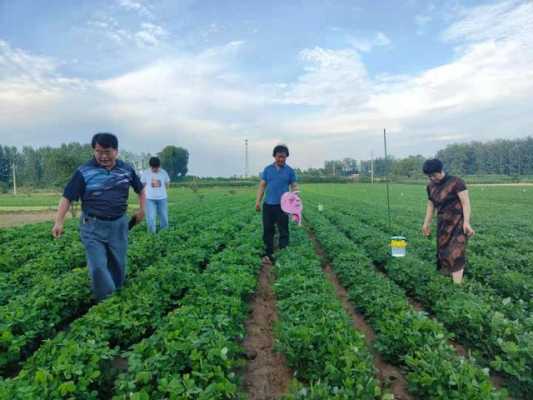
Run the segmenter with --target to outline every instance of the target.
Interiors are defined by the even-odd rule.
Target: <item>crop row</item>
[[[2,288],[0,292],[0,306],[12,300],[17,296],[25,294],[44,279],[57,279],[63,274],[85,264],[85,255],[83,246],[78,238],[78,228],[74,230],[75,236],[70,235],[53,241],[53,245],[57,243],[63,248],[59,249],[52,245],[50,251],[5,274],[4,279],[0,281]],[[186,228],[180,229],[183,224],[195,223],[195,218],[201,215],[210,215],[212,211],[202,211],[193,207],[195,202],[191,201],[182,202],[182,206],[178,209],[171,208],[170,221],[170,227],[179,226],[180,230],[173,230],[173,234],[180,239],[186,239],[191,230]],[[150,237],[143,226],[130,231],[129,242],[135,243]],[[210,204],[218,204],[211,200]]]
[[[410,392],[418,398],[431,399],[502,399],[506,396],[505,392],[495,390],[490,383],[487,370],[483,370],[472,360],[467,360],[457,354],[448,342],[453,336],[445,330],[442,324],[429,318],[425,313],[413,310],[409,304],[403,290],[377,271],[362,247],[356,246],[323,216],[308,208],[307,215],[320,242],[325,249],[342,284],[348,289],[349,298],[370,323],[377,335],[375,346],[386,360],[405,368]]]
[[[0,308],[0,370],[5,374],[11,374],[11,370],[16,369],[16,364],[23,360],[37,348],[42,340],[53,336],[67,324],[86,312],[94,303],[91,296],[86,268],[81,268],[65,274],[56,279],[49,277],[44,279],[24,296],[20,296],[6,305]],[[186,221],[175,227],[161,232],[157,235],[144,234],[131,244],[128,251],[128,281],[134,281],[142,270],[164,256],[169,242],[179,240],[185,250],[187,246],[187,242],[202,226],[211,226],[215,230],[224,223],[219,221],[239,209],[232,207]]]
[[[478,276],[466,281],[464,289],[480,297],[485,301],[491,303],[494,310],[502,313],[510,319],[518,319],[524,323],[530,318],[530,311],[533,307],[532,278],[516,272],[505,274],[506,270],[496,266],[497,261],[493,260],[488,264],[479,263],[475,255],[469,259],[466,271],[467,277],[472,277],[472,273]],[[332,217],[345,221],[359,220],[367,224],[371,227],[367,232],[374,232],[376,229],[381,232],[388,231],[387,221],[383,212],[377,212],[367,204],[361,204],[338,199],[329,203],[326,213],[333,211]],[[422,237],[418,224],[414,224],[409,220],[397,216],[392,226],[393,232],[405,235],[409,240],[409,253],[433,266],[435,261],[435,243]],[[479,274],[488,278],[484,280],[479,279]],[[474,242],[478,240],[478,235],[471,241]],[[507,296],[512,291],[515,295]],[[473,253],[469,248],[468,253]],[[364,214],[360,211],[364,209]],[[490,273],[491,268],[494,273]],[[499,274],[496,269],[500,269]],[[384,252],[382,256],[388,253]],[[334,215],[338,213],[342,215]]]
[[[19,375],[14,379],[6,381],[4,393],[0,393],[0,399],[12,399],[34,397],[55,399],[60,398],[94,399],[108,396],[112,390],[118,372],[114,362],[121,352],[145,337],[150,336],[166,319],[165,315],[172,309],[182,305],[183,296],[195,286],[197,281],[203,281],[204,277],[199,277],[202,270],[215,253],[222,250],[244,225],[228,223],[226,214],[220,212],[219,217],[226,218],[224,222],[214,225],[214,229],[198,234],[185,243],[176,240],[167,242],[167,254],[157,262],[139,273],[137,278],[119,292],[94,307],[84,316],[73,323],[68,331],[62,332],[52,340],[45,343],[25,364]]]
[[[276,281],[274,288],[276,296],[279,321],[276,331],[277,341],[277,350],[285,354],[287,363],[300,383],[292,387],[287,399],[372,399],[381,398],[381,390],[376,378],[371,354],[365,342],[363,334],[353,328],[350,320],[336,296],[335,290],[322,271],[320,261],[310,241],[302,229],[292,229],[291,246],[280,253],[275,267]]]
[[[432,311],[445,326],[456,334],[460,341],[479,353],[485,359],[489,361],[492,368],[508,377],[517,396],[530,397],[533,383],[533,333],[524,323],[530,323],[528,319],[523,323],[517,320],[511,320],[495,309],[498,305],[453,283],[448,279],[437,273],[432,265],[413,256],[402,259],[395,259],[388,256],[388,235],[373,226],[366,225],[353,216],[349,218],[333,211],[325,214],[356,244],[362,246],[375,264],[384,266],[389,277],[406,290],[409,295],[416,298]]]
[[[69,244],[78,237],[78,231],[76,225],[73,221],[69,221],[66,225],[65,240],[60,241],[54,240],[51,234],[51,223],[46,223],[43,227],[39,229],[39,234],[11,240],[0,245],[0,253],[3,257],[0,257],[0,283],[11,273],[27,263],[40,257],[52,259],[58,261],[53,256],[61,252],[70,251]],[[82,253],[79,248],[77,253]],[[7,232],[14,228],[10,228]]]
[[[254,223],[242,229],[239,236],[227,246],[227,250],[214,257],[200,279],[195,281],[188,293],[180,302],[180,307],[169,314],[154,335],[136,344],[128,354],[128,370],[119,376],[112,399],[121,400],[130,399],[134,400],[165,399],[224,399],[235,398],[240,395],[238,369],[244,365],[242,342],[245,334],[245,324],[248,314],[248,302],[255,289],[260,262],[261,244],[257,216]]]

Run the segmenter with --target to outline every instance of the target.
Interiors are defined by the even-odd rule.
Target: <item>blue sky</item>
[[[166,144],[182,145],[191,151],[190,172],[202,175],[230,175],[243,173],[243,138],[250,140],[251,171],[257,172],[268,162],[272,146],[283,141],[292,149],[290,162],[297,167],[320,166],[324,160],[348,157],[367,159],[371,153],[380,154],[382,128],[389,130],[391,152],[397,156],[420,153],[429,156],[448,143],[533,135],[533,2],[525,0],[483,1],[430,1],[410,0],[381,2],[369,1],[169,1],[128,0],[35,2],[24,0],[0,0],[0,143],[12,145],[56,145],[68,141],[87,141],[95,131],[111,131],[117,134],[123,147],[134,152],[157,152]]]

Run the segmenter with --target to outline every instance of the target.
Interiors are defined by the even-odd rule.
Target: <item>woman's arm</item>
[[[430,236],[431,232],[431,225],[432,219],[434,212],[435,209],[432,201],[428,200],[426,209],[426,213],[422,229],[423,234],[427,237]]]
[[[470,224],[471,212],[471,206],[469,197],[468,190],[465,190],[458,193],[459,198],[463,209],[463,216],[464,220],[463,227],[464,233],[469,237],[473,236],[475,233]]]

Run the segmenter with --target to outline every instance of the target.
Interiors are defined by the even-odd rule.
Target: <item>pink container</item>
[[[285,212],[291,215],[292,220],[296,222],[301,226],[302,218],[303,205],[301,200],[296,192],[285,192],[281,198],[281,209]]]

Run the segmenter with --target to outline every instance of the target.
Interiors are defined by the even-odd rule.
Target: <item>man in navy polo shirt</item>
[[[72,201],[81,200],[82,211],[80,225],[80,238],[85,247],[93,294],[98,301],[111,294],[125,282],[128,239],[128,218],[126,213],[130,185],[139,196],[140,209],[135,216],[136,223],[141,222],[144,216],[145,196],[142,184],[133,167],[118,159],[118,139],[111,133],[98,133],[92,137],[93,159],[78,168],[65,188],[59,206],[52,233],[57,240],[64,232],[64,219]]]
[[[265,255],[262,261],[274,263],[273,250],[273,245],[276,224],[279,231],[279,248],[282,249],[288,246],[289,242],[289,220],[288,215],[281,210],[281,198],[284,193],[289,191],[289,185],[292,191],[297,191],[298,189],[296,182],[297,177],[294,171],[290,166],[286,164],[286,159],[289,155],[289,151],[286,145],[277,145],[273,151],[274,163],[267,166],[263,171],[257,193],[256,200],[256,210],[261,212],[261,202],[266,188],[266,197],[263,206],[263,240],[265,244]]]

